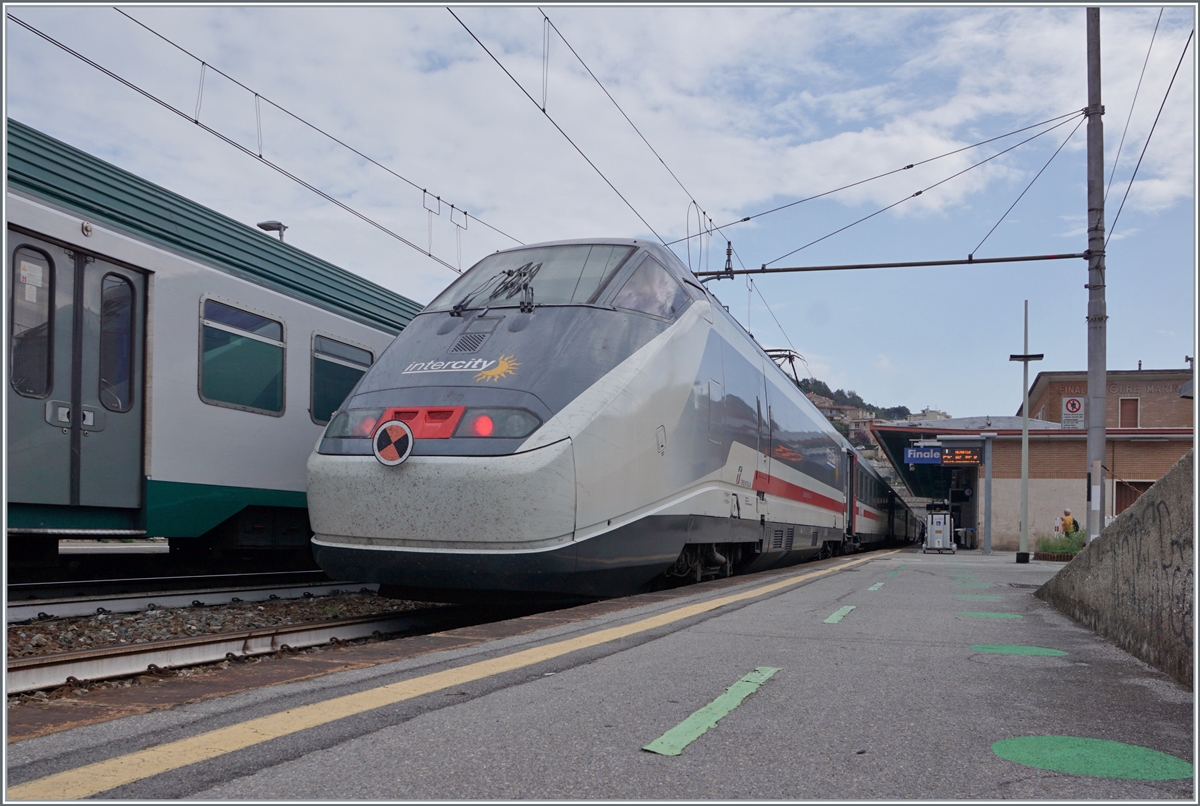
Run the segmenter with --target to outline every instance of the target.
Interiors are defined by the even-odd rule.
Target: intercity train
[[[552,242],[500,251],[483,258],[424,309],[376,360],[330,422],[308,461],[308,499],[316,561],[333,577],[378,582],[384,594],[428,600],[459,601],[528,594],[596,598],[624,595],[682,581],[750,572],[915,537],[916,521],[908,507],[671,251],[644,240],[600,239]]]
[[[57,562],[58,538],[168,537],[172,551],[207,555],[251,552],[268,568],[293,558],[311,566],[305,490],[305,460],[349,390],[420,309],[420,305],[281,241],[166,190],[16,121],[9,120],[6,211],[7,395],[7,546],[10,572]]]

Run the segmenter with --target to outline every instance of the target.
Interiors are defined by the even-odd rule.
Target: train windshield
[[[518,306],[524,300],[539,304],[586,304],[595,300],[612,274],[634,250],[634,246],[573,244],[520,249],[491,255],[485,258],[433,301],[425,310],[432,311],[462,310],[486,307]]]

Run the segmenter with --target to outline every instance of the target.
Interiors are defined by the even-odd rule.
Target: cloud
[[[616,235],[671,240],[696,230],[693,199],[718,225],[928,159],[1085,106],[1084,9],[1072,7],[554,7],[547,13],[660,156],[651,151],[561,40],[551,37],[543,115],[543,19],[535,7],[473,6],[454,10],[534,98],[528,98],[443,7],[134,6],[127,11],[253,91],[206,70],[200,119],[257,154],[261,124],[263,155],[418,246],[405,245],[205,133],[190,120],[199,97],[200,63],[107,7],[7,6],[9,10],[184,111],[176,116],[12,24],[6,25],[6,96],[9,115],[242,222],[282,219],[290,243],[424,303],[457,275],[421,254],[426,249],[456,267],[521,241]],[[740,258],[753,267],[903,199],[896,207],[812,248],[813,263],[877,262],[967,253],[1048,159],[1069,129],[1065,127],[912,197],[1031,133],[983,145],[717,232],[711,262],[723,265],[722,236],[732,238]],[[911,273],[893,281],[887,276],[764,278],[759,286],[816,375],[835,387],[869,389],[872,359],[905,312],[962,301],[976,274]],[[1114,239],[1146,256],[1142,286],[1166,298],[1188,265],[1174,254],[1192,255],[1192,230],[1151,224],[1186,219],[1194,202],[1193,67],[1178,76],[1142,163]],[[1118,166],[1108,208],[1128,184],[1193,20],[1189,8],[1166,8],[1118,162],[1117,149],[1158,12],[1154,7],[1105,7],[1103,16],[1106,167]],[[1029,254],[1085,233],[1084,138],[1080,132],[1025,198],[988,244]],[[941,406],[967,411],[969,399],[1007,399],[994,366],[941,385]],[[1048,283],[1051,276],[1014,266],[1003,288],[970,316],[979,333],[1005,333],[996,317],[1024,282]],[[256,91],[411,180],[412,185],[368,163],[260,99]],[[969,368],[979,335],[948,343],[943,359]],[[464,232],[450,221],[450,202],[507,234],[470,220]],[[891,386],[867,397],[918,393],[899,371]],[[442,216],[429,216],[423,189],[443,199]],[[755,308],[755,331],[773,332],[775,322]],[[547,118],[547,114],[578,144],[595,171]]]

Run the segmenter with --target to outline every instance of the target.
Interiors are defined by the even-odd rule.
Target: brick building
[[[1194,427],[1192,399],[1181,397],[1182,388],[1192,379],[1192,371],[1187,369],[1108,371],[1106,424],[1108,428],[1121,428]],[[1082,399],[1082,408],[1076,413],[1081,417],[1086,417],[1087,372],[1044,372],[1038,374],[1030,388],[1030,411],[1033,418],[1062,424],[1072,414],[1067,408],[1069,401]],[[1019,406],[1015,415],[1020,416],[1022,412]]]
[[[936,441],[944,445],[983,445],[983,435],[992,433],[992,546],[1000,551],[1017,549],[1020,531],[1021,409],[1015,416],[985,418],[977,417],[873,426],[874,434],[901,477],[916,496],[950,501],[956,528],[975,528],[981,541],[984,530],[984,466],[905,465],[903,449],[916,440]],[[1194,438],[1193,400],[1180,397],[1182,387],[1193,377],[1190,369],[1177,370],[1115,371],[1108,372],[1104,513],[1107,521],[1128,507],[1192,447]],[[1039,373],[1030,388],[1030,444],[1029,477],[1030,551],[1036,548],[1036,537],[1052,535],[1066,507],[1082,522],[1087,521],[1086,372]]]

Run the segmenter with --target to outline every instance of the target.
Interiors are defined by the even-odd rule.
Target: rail
[[[160,669],[170,669],[215,662],[227,659],[234,660],[369,637],[431,628],[435,624],[445,621],[441,607],[421,611],[408,611],[296,625],[287,625],[228,633],[181,638],[9,660],[7,664],[7,692],[13,694],[61,686],[73,682],[83,686],[89,681],[113,679]]]

